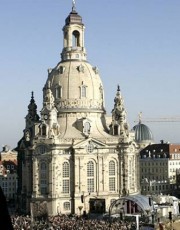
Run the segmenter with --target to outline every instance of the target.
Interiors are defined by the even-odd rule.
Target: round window
[[[94,145],[91,143],[90,142],[87,146],[87,152],[92,153],[94,149]]]

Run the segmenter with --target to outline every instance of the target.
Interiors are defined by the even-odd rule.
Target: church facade
[[[123,196],[138,194],[140,190],[139,183],[138,147],[134,139],[134,133],[130,131],[126,118],[126,112],[119,85],[115,94],[114,105],[112,112],[112,118],[110,124],[108,124],[105,109],[103,85],[97,67],[93,67],[87,60],[84,37],[85,27],[80,16],[77,12],[73,3],[72,10],[66,19],[63,29],[63,34],[64,42],[60,62],[53,68],[48,70],[48,77],[43,89],[43,104],[39,117],[33,93],[28,108],[28,113],[25,119],[26,124],[23,137],[18,143],[16,150],[18,151],[18,187],[19,209],[26,213],[33,212],[33,215],[43,214],[48,211],[48,215],[55,215],[59,213],[102,213],[107,211],[113,201]]]

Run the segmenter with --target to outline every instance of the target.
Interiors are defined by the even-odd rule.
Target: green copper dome
[[[142,142],[148,142],[146,141],[152,142],[153,140],[153,135],[151,131],[148,126],[145,125],[141,123],[139,123],[133,127],[133,129],[135,132],[135,141],[139,143]]]

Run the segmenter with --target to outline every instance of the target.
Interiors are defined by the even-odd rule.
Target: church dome
[[[102,82],[99,73],[98,68],[91,65],[86,60],[87,56],[86,51],[84,44],[84,32],[85,28],[81,17],[75,10],[75,5],[73,4],[72,10],[67,18],[66,17],[65,25],[63,28],[63,33],[64,37],[63,48],[61,55],[61,60],[54,69],[49,69],[48,74],[48,78],[44,88],[44,99],[47,87],[51,90],[54,98],[54,102],[58,112],[62,113],[83,112],[88,110],[88,112],[103,113],[105,112],[104,105],[104,92]]]
[[[149,143],[153,142],[153,135],[149,127],[144,124],[143,125],[140,121],[138,124],[133,127],[133,129],[135,133],[135,141],[139,143],[144,142],[151,142]]]
[[[74,111],[80,112],[86,110],[93,112],[93,111],[100,112],[104,111],[104,96],[102,82],[100,77],[98,73],[98,69],[96,67],[92,67],[87,61],[69,60],[64,62],[60,62],[53,70],[49,71],[49,76],[45,86],[49,85],[51,90],[54,97],[55,105],[59,112],[76,112]]]

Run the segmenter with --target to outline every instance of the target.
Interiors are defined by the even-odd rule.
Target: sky
[[[138,121],[138,114],[142,111],[142,122],[148,126],[153,133],[155,142],[162,140],[172,143],[180,143],[180,27],[180,0],[76,0],[76,10],[82,17],[86,28],[85,33],[85,45],[87,52],[87,60],[94,66],[98,67],[105,91],[105,101],[107,114],[110,115],[113,107],[117,87],[119,83],[127,113],[127,119],[131,129]],[[0,120],[0,146],[8,145],[12,148],[16,147],[23,134],[28,107],[31,97],[31,92],[33,91],[39,114],[42,107],[42,90],[47,78],[47,69],[55,67],[60,60],[60,56],[63,46],[63,36],[62,29],[65,23],[65,19],[71,11],[72,0],[1,0],[0,15],[0,29],[1,33],[0,40],[0,109],[1,113]],[[159,118],[170,118],[170,122],[159,122]],[[179,118],[178,122],[174,122],[174,118]]]

